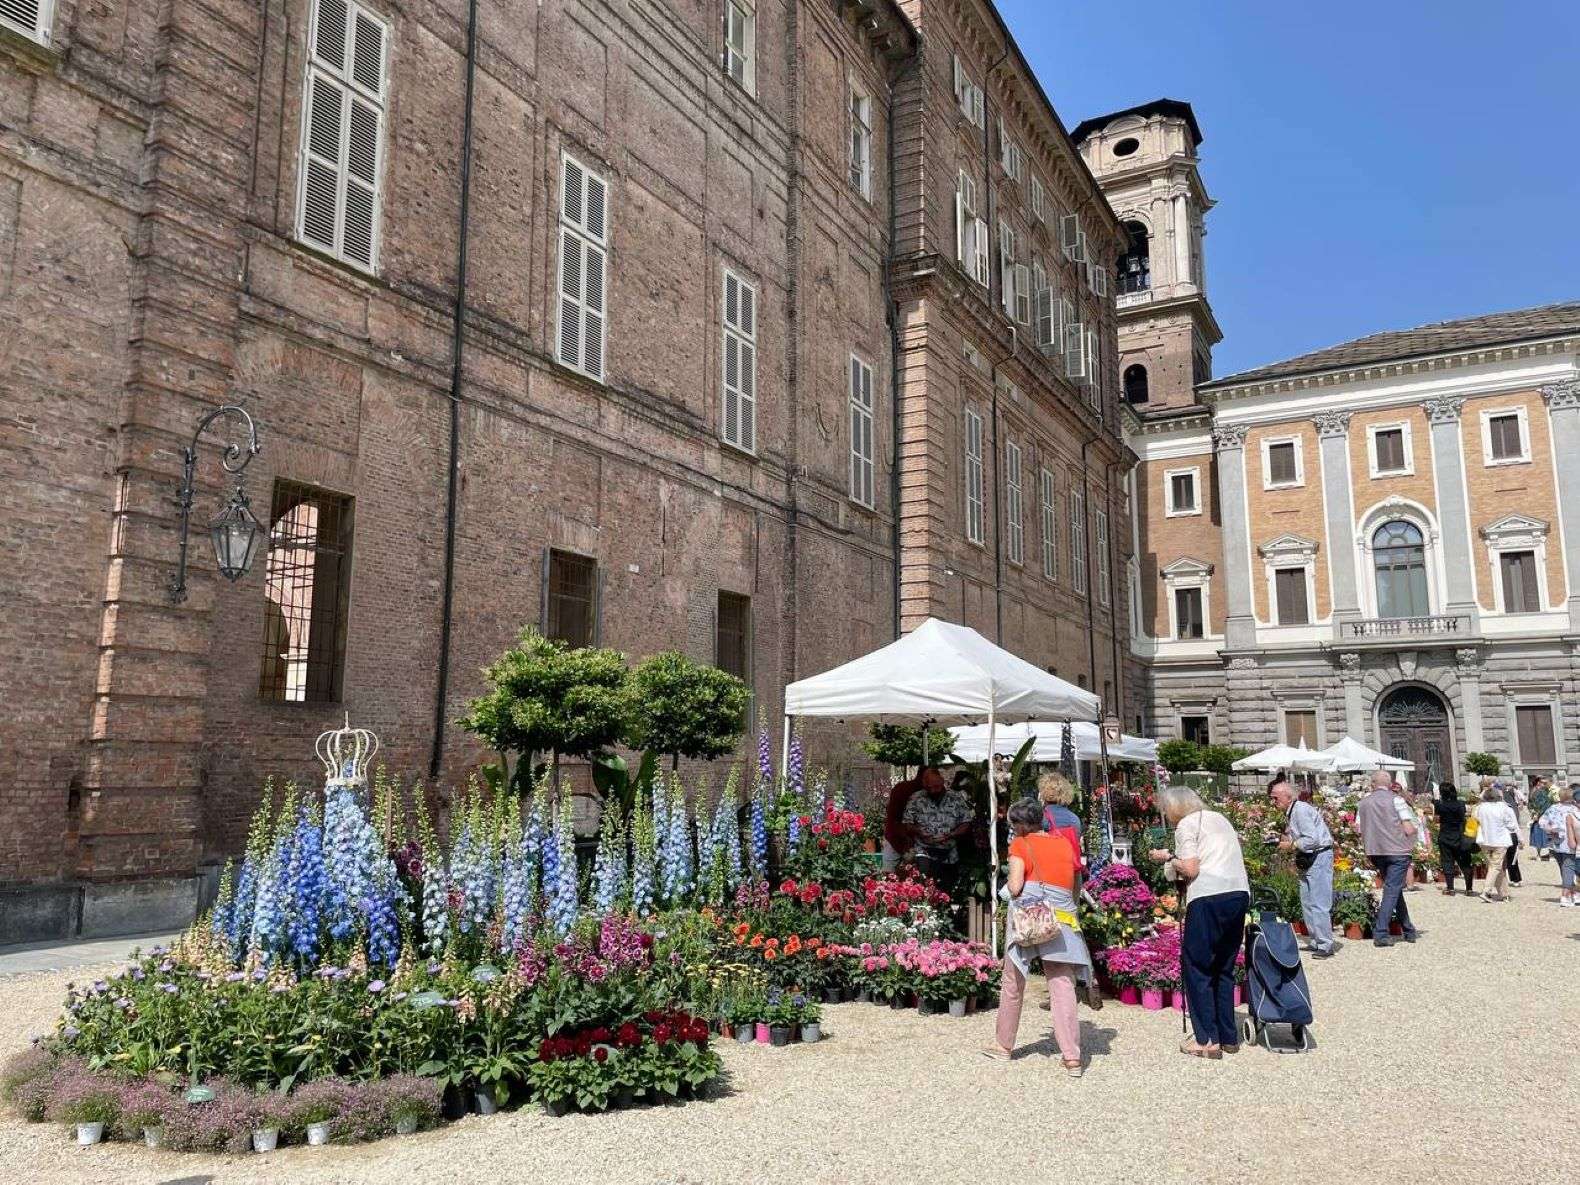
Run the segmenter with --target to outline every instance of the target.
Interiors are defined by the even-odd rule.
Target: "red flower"
[[[836,837],[841,836],[844,830],[841,824],[835,821],[829,828],[830,834]]]
[[[820,849],[827,849],[828,845],[828,839],[826,838],[820,837],[818,841],[818,845]]]
[[[655,1027],[653,1035],[655,1040],[660,1044],[665,1044],[669,1042],[673,1034],[672,1027],[666,1023],[660,1023]]]
[[[636,1026],[628,1022],[622,1025],[616,1035],[616,1044],[622,1047],[633,1047],[639,1044],[641,1039],[640,1033]]]
[[[779,886],[779,891],[783,894],[794,894],[797,890],[798,886],[795,880],[786,878]]]

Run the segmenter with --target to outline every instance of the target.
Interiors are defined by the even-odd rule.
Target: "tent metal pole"
[[[989,794],[990,903],[989,917],[991,954],[996,958],[999,954],[997,926],[998,892],[997,797],[997,786],[992,763],[995,746],[995,716],[991,707],[988,716],[988,744],[986,770]]]
[[[781,757],[779,773],[780,789],[788,788],[788,767],[791,733],[791,714],[785,713],[784,720]]]

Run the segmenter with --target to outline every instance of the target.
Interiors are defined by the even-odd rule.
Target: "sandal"
[[[1214,1045],[1199,1045],[1192,1040],[1188,1039],[1180,1043],[1180,1051],[1189,1056],[1214,1060],[1219,1060],[1223,1057],[1221,1047]]]
[[[1013,1053],[996,1044],[982,1047],[980,1052],[983,1056],[991,1060],[1003,1062],[1010,1062]]]

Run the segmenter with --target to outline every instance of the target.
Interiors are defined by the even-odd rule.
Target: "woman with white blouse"
[[[1484,901],[1507,901],[1508,875],[1505,858],[1519,828],[1517,816],[1497,787],[1490,785],[1483,791],[1482,802],[1474,809],[1479,829],[1476,839],[1488,862],[1489,887],[1481,896]]]

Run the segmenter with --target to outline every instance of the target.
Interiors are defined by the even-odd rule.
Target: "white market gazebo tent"
[[[1321,755],[1329,759],[1330,763],[1326,768],[1332,772],[1347,773],[1381,770],[1404,771],[1414,771],[1414,762],[1371,749],[1348,735],[1326,749],[1319,751]]]
[[[1064,724],[1058,721],[1034,721],[1023,724],[1008,725],[997,729],[991,749],[985,725],[957,726],[950,730],[956,738],[955,754],[966,761],[984,760],[994,751],[1014,755],[1030,738],[1036,739],[1029,759],[1039,762],[1058,762],[1062,751]],[[1111,760],[1146,763],[1156,763],[1157,741],[1127,734],[1106,747],[1106,756]],[[1071,724],[1076,760],[1099,760],[1104,752],[1098,725],[1085,721],[1075,721]]]
[[[791,718],[801,716],[872,720],[897,723],[986,724],[990,752],[998,722],[1065,717],[1096,722],[1101,708],[1097,696],[1050,674],[995,645],[970,628],[931,618],[890,644],[832,670],[788,685],[785,691],[785,714],[782,769],[787,766]],[[989,832],[993,904],[997,904],[996,782],[989,777],[990,809]],[[997,953],[997,927],[993,929],[993,951]]]
[[[1333,769],[1332,760],[1326,751],[1312,750],[1306,748],[1303,741],[1299,746],[1277,744],[1234,762],[1232,768],[1239,771],[1255,771],[1272,772],[1280,770],[1299,771],[1327,771]]]

